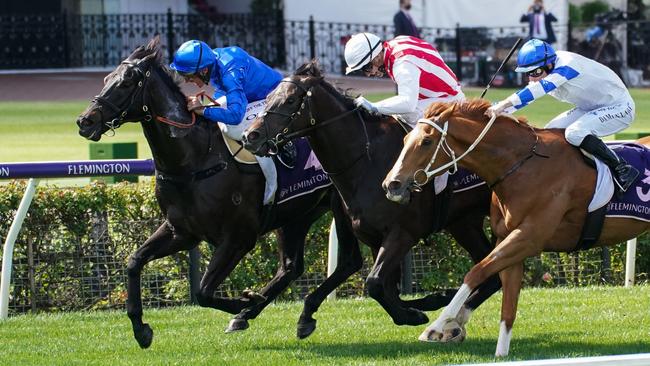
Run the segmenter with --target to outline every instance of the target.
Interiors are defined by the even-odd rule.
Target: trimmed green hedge
[[[14,269],[11,305],[13,311],[21,312],[33,309],[67,310],[89,308],[122,307],[126,297],[126,264],[129,256],[163,221],[153,193],[154,185],[152,180],[146,183],[105,185],[94,183],[84,187],[72,188],[39,187],[20,233],[14,252]],[[621,285],[624,274],[624,245],[611,247],[611,277],[605,282],[600,269],[601,248],[574,255],[546,255],[527,261],[526,284],[537,286],[552,286],[560,284],[582,285],[607,282]],[[458,286],[471,266],[471,262],[463,249],[459,248],[448,234],[435,234],[414,249],[413,290],[419,291]],[[187,252],[148,263],[143,274],[143,298],[149,306],[162,306],[186,303],[189,297],[187,279]],[[223,295],[236,296],[246,288],[260,290],[277,271],[278,263],[275,235],[271,233],[260,239],[257,246],[239,265],[218,291]],[[310,232],[305,252],[305,273],[282,298],[299,299],[324,280],[327,260],[327,241],[331,215],[327,214],[317,221]],[[25,182],[14,181],[0,187],[0,235],[6,235],[25,188]],[[372,263],[368,248],[363,246],[366,262],[364,270],[350,279],[337,293],[344,295],[364,295],[363,281]],[[649,239],[645,235],[640,239],[637,255],[637,278],[643,281],[650,268]],[[211,250],[210,245],[201,245],[201,270],[205,269]]]

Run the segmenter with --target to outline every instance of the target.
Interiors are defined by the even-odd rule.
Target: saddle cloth
[[[589,205],[588,210],[590,212],[594,211],[601,207],[607,205],[605,217],[622,217],[635,219],[650,222],[650,150],[644,146],[632,143],[608,143],[608,146],[614,150],[620,157],[638,169],[641,173],[636,182],[620,197],[614,196],[614,184],[612,175],[610,169],[603,163],[597,159],[595,160],[597,168],[598,174],[594,195]]]
[[[221,136],[223,136],[224,141],[230,153],[234,158],[238,162],[244,164],[258,164],[256,159],[254,155],[243,147],[241,143],[233,139],[222,133]]]

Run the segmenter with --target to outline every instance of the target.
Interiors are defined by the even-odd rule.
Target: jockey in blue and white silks
[[[182,44],[176,52],[170,67],[184,77],[186,82],[194,82],[199,88],[211,83],[215,88],[214,96],[219,106],[204,106],[199,99],[190,97],[188,103],[188,109],[207,118],[211,121],[217,122],[224,134],[236,140],[241,142],[244,131],[251,125],[257,114],[263,111],[266,103],[265,98],[279,83],[282,78],[281,74],[238,47],[217,48],[211,49],[206,43],[196,40],[191,40]],[[273,160],[269,157],[256,157],[267,181],[264,197],[264,204],[272,202],[277,184],[277,173]]]
[[[626,191],[638,176],[639,172],[620,158],[601,141],[600,137],[611,135],[625,129],[633,122],[635,115],[635,104],[623,81],[610,69],[604,65],[575,53],[564,51],[556,51],[547,43],[533,38],[524,44],[518,53],[518,66],[515,71],[528,73],[529,85],[489,108],[486,114],[491,115],[521,109],[545,94],[549,94],[559,100],[573,104],[574,108],[559,115],[549,122],[545,128],[565,128],[565,137],[570,144],[577,146],[598,158],[609,166],[620,191]]]

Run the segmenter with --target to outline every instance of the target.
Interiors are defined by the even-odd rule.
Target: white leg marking
[[[498,341],[496,350],[495,355],[497,357],[504,357],[508,355],[509,351],[509,347],[511,339],[512,333],[512,329],[508,330],[507,331],[505,321],[502,320],[500,323],[500,328]]]
[[[442,333],[443,331],[443,326],[451,319],[455,319],[461,309],[461,308],[471,293],[471,289],[465,284],[463,284],[447,307],[443,311],[437,319],[425,329],[418,339],[421,341],[431,341],[430,336],[433,332]]]

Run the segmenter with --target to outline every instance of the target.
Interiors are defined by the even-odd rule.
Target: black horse
[[[357,240],[349,229],[338,196],[332,188],[322,189],[275,206],[272,214],[265,213],[262,203],[265,181],[259,167],[238,164],[227,149],[217,125],[189,112],[186,107],[186,98],[174,81],[172,73],[162,64],[159,40],[155,38],[145,47],[139,47],[106,78],[104,88],[77,121],[80,135],[94,141],[99,140],[103,133],[128,121],[140,121],[154,157],[157,172],[155,193],[165,220],[157,230],[131,257],[128,264],[128,291],[127,312],[132,324],[135,337],[141,347],[149,347],[154,334],[150,326],[142,321],[142,309],[140,276],[144,265],[153,260],[196,247],[202,239],[214,245],[213,254],[196,295],[199,304],[234,314],[240,313],[233,329],[245,329],[248,325],[247,320],[254,318],[295,279],[302,274],[305,237],[312,223],[331,208],[336,220],[341,256],[361,258]],[[254,246],[258,237],[265,232],[277,228],[281,266],[273,279],[258,294],[246,292],[239,298],[215,297],[215,290],[241,260]],[[338,284],[326,280],[319,292],[322,301]],[[337,270],[345,274],[357,271],[341,266]]]
[[[312,61],[299,68],[294,75],[284,80],[267,99],[268,103],[265,111],[248,130],[244,139],[244,146],[252,152],[263,155],[274,154],[279,146],[296,137],[307,136],[313,150],[332,180],[344,201],[346,212],[351,220],[352,228],[358,239],[374,248],[378,255],[366,282],[370,296],[377,300],[391,316],[396,324],[420,325],[428,321],[425,314],[407,306],[414,303],[401,301],[393,284],[399,274],[400,262],[417,240],[445,227],[468,252],[476,263],[491,251],[493,245],[483,232],[483,222],[489,211],[491,193],[486,185],[454,194],[449,203],[447,220],[433,209],[434,203],[442,201],[445,194],[436,196],[432,185],[422,187],[422,191],[413,195],[409,205],[400,205],[386,199],[381,183],[399,155],[406,131],[391,117],[374,116],[354,107],[353,101],[324,80],[316,62]],[[494,275],[466,304],[470,312],[500,288],[500,280]],[[302,317],[309,319],[316,309],[307,297]],[[449,334],[450,339],[461,340],[464,335]],[[421,306],[412,306],[420,309],[428,307],[416,301]]]

